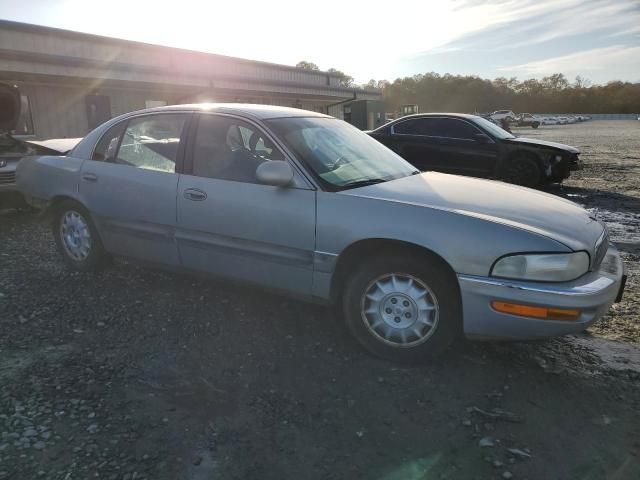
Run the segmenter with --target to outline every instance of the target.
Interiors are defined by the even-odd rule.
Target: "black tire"
[[[503,169],[502,179],[507,182],[531,188],[539,186],[542,181],[542,171],[537,161],[529,155],[521,154],[509,159]]]
[[[536,122],[532,124],[532,128],[535,129],[537,129],[540,125],[540,123]]]
[[[97,230],[88,211],[81,205],[75,201],[65,200],[54,206],[52,214],[52,231],[57,248],[65,264],[72,269],[78,271],[99,271],[111,262],[111,255],[105,250]],[[71,212],[78,214],[84,221],[88,227],[90,248],[86,257],[81,259],[73,257],[65,245],[63,238],[61,225],[65,216]]]
[[[425,255],[398,254],[382,256],[364,263],[357,268],[346,281],[342,302],[343,315],[348,329],[358,342],[369,352],[378,357],[395,362],[410,364],[420,363],[440,354],[450,346],[463,327],[458,284],[454,273],[438,259]],[[436,319],[432,328],[422,327],[427,332],[420,341],[417,336],[414,344],[402,345],[399,339],[385,340],[370,327],[371,321],[363,311],[368,301],[364,296],[365,292],[369,292],[373,281],[391,275],[407,275],[413,277],[426,285],[435,299],[433,303],[437,305]],[[413,325],[394,330],[396,332],[407,331],[419,324],[415,319]],[[397,294],[389,293],[383,298],[388,298]],[[380,310],[385,302],[380,301]],[[389,323],[383,327],[389,328]]]

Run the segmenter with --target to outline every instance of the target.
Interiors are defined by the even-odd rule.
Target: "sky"
[[[490,79],[498,77],[540,78],[553,73],[563,73],[572,81],[578,74],[596,84],[616,80],[640,82],[640,0],[407,0],[395,2],[344,0],[303,1],[281,0],[204,1],[192,0],[0,0],[0,18],[108,36],[290,65],[302,60],[314,62],[323,70],[333,67],[352,75],[359,84],[371,79],[386,80],[428,72],[474,75]]]

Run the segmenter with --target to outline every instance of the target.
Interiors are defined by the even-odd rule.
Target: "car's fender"
[[[393,201],[325,192],[318,192],[316,250],[317,258],[314,274],[314,295],[321,298],[329,298],[332,276],[340,255],[352,244],[367,239],[384,239],[405,242],[424,248],[442,258],[455,273],[487,276],[494,261],[507,254],[526,251],[549,252],[567,252],[571,250],[563,244],[548,237],[518,228],[459,212]]]
[[[29,203],[35,206],[41,206],[49,204],[55,197],[66,197],[78,200],[79,180],[83,159],[66,156],[37,156],[35,157],[25,157],[19,162],[16,173],[16,182],[18,190],[23,194]]]

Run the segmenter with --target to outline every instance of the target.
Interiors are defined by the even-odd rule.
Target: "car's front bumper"
[[[576,156],[574,158],[570,159],[569,165],[569,169],[572,171],[581,170],[584,168],[584,162]]]
[[[590,272],[572,282],[556,283],[525,282],[467,275],[458,275],[461,293],[464,319],[464,332],[467,337],[478,338],[528,339],[562,335],[582,331],[604,315],[621,293],[626,278],[624,265],[615,247],[610,247],[598,271]],[[580,314],[577,320],[570,321],[546,320],[497,312],[490,304],[494,301],[505,302],[551,308],[580,310]]]

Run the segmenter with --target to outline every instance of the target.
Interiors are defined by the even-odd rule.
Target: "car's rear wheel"
[[[389,255],[370,261],[360,266],[347,281],[343,299],[343,310],[346,323],[353,336],[370,352],[377,356],[397,362],[414,363],[439,354],[451,344],[461,327],[460,301],[455,277],[445,265],[435,259],[419,255]]]
[[[542,178],[542,172],[537,162],[529,156],[524,154],[513,157],[509,160],[505,166],[502,176],[502,179],[507,182],[531,188],[538,186],[541,182]]]
[[[104,248],[94,225],[87,210],[76,202],[70,201],[63,201],[54,208],[52,230],[57,247],[66,264],[74,270],[83,271],[97,270],[103,267],[111,258]]]

